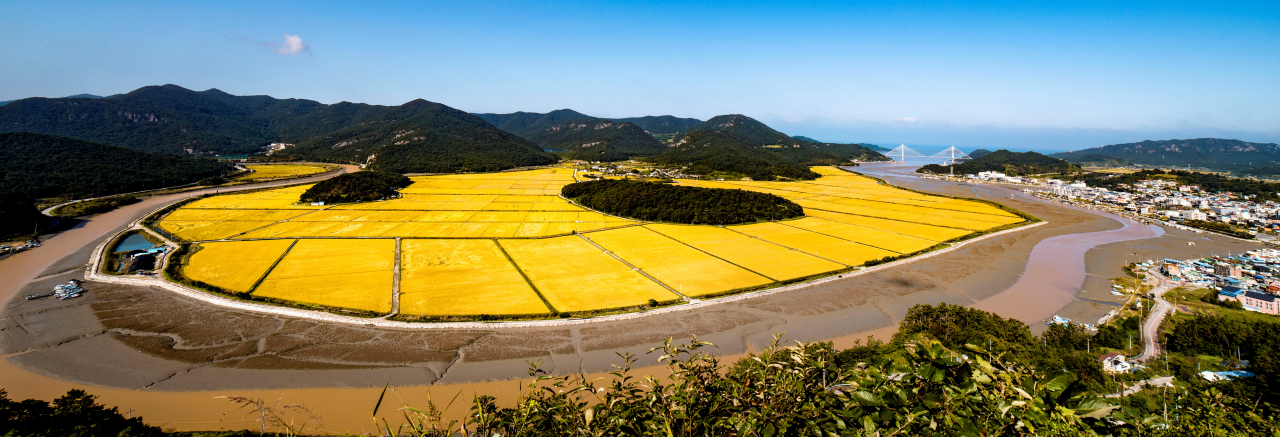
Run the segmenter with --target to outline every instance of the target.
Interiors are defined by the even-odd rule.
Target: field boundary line
[[[916,205],[904,203],[886,201],[882,200],[864,199],[839,195],[823,194],[821,196],[835,197],[845,199],[868,202],[873,202],[921,208],[927,208],[939,210],[951,211],[988,216],[1001,217],[997,214],[991,214],[979,212],[960,210],[948,208],[942,208],[935,206]],[[825,187],[840,188],[842,187],[815,183],[811,181],[796,181],[796,183]],[[779,190],[799,193],[803,193],[802,191],[790,190],[783,188],[775,188]],[[900,189],[900,187],[889,185],[896,189]],[[986,221],[984,220],[970,219],[977,221]],[[860,176],[865,176],[855,173]]]
[[[653,276],[649,274],[642,269],[630,263],[614,253],[604,248],[589,238],[579,232],[578,236],[606,254],[622,263],[628,267],[672,292],[686,301],[690,301],[691,298]]]
[[[697,247],[653,229],[646,227],[644,228],[673,241],[691,248],[702,253],[730,264],[752,273],[770,280],[776,283],[780,281],[772,277],[753,270],[728,260],[705,251]]]
[[[852,265],[843,263],[795,248],[791,247],[775,242],[739,231],[731,229],[727,226],[724,229],[737,233],[746,237],[754,239],[781,247],[791,251],[795,251],[823,260],[847,267],[855,267]]]
[[[899,254],[900,255],[907,253],[880,247],[861,242],[850,240],[833,235],[808,229],[803,228],[785,223],[780,223],[780,224],[800,230],[830,237],[849,242],[866,246]],[[915,238],[920,238],[918,237],[912,236],[894,232],[897,235]],[[935,244],[942,243],[937,241],[931,241]],[[841,223],[850,226],[858,226],[845,223]],[[812,217],[821,220],[825,220],[819,217]],[[835,223],[840,223],[834,221],[826,220]],[[845,265],[849,265],[848,263],[844,263]]]
[[[245,293],[252,295],[252,294],[277,266],[292,249],[298,243],[299,239],[295,239],[290,245],[277,259],[254,283]]]
[[[395,257],[393,271],[392,298],[392,310],[386,315],[383,318],[394,316],[399,313],[400,305],[400,290],[402,257],[401,238],[396,236],[395,241]]]
[[[501,244],[498,239],[489,239],[499,250],[506,258],[511,265],[522,277],[553,315],[560,313],[541,292],[518,264],[514,260]]]

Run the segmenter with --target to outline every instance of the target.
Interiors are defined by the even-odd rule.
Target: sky
[[[672,115],[702,119],[736,113],[754,117],[783,132],[827,141],[1064,151],[1142,140],[1213,137],[1280,143],[1280,2],[865,2],[432,2],[37,2],[0,0],[0,100],[80,94],[111,95],[149,85],[174,84],[197,90],[216,88],[233,94],[394,105],[421,98],[472,112],[545,112],[565,107],[598,117]]]

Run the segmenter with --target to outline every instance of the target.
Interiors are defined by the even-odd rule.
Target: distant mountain
[[[184,184],[233,170],[233,165],[208,158],[193,158],[145,153],[114,146],[58,136],[22,132],[0,134],[0,236],[17,231],[30,232],[32,224],[37,217],[29,214],[34,210],[34,200],[40,198],[81,198],[102,196]]]
[[[969,156],[976,159],[986,155],[992,153],[992,151],[985,149],[980,148],[966,154]]]
[[[143,87],[128,93],[98,99],[76,98],[52,99],[28,98],[0,107],[0,133],[26,131],[78,138],[147,152],[186,155],[245,154],[263,151],[266,144],[278,142],[298,145],[278,153],[285,156],[345,163],[371,163],[388,171],[439,172],[495,170],[556,162],[554,157],[527,141],[497,129],[484,120],[440,104],[417,100],[395,107],[344,102],[328,105],[304,99],[276,99],[269,96],[236,96],[214,89],[199,92],[172,85]],[[399,132],[414,132],[414,136],[389,141]],[[343,141],[362,142],[354,147],[336,146]],[[383,160],[371,159],[377,153]]]
[[[1086,167],[1124,167],[1133,165],[1133,163],[1127,160],[1106,155],[1093,153],[1088,154],[1078,153],[1069,153],[1065,154],[1055,154],[1049,156],[1057,157],[1078,165]]]
[[[817,140],[809,137],[801,136],[792,136],[792,138],[803,141],[806,141],[816,143],[821,142]]]
[[[794,163],[781,155],[765,148],[754,145],[754,140],[733,133],[706,129],[693,131],[661,154],[649,159],[654,163],[662,165],[673,165],[688,166],[685,172],[689,174],[708,175],[722,174],[728,177],[744,175],[754,180],[801,179],[814,179],[820,176],[803,165]]]
[[[986,154],[981,157],[954,166],[954,174],[975,174],[985,171],[997,171],[1013,176],[1037,174],[1062,173],[1080,171],[1079,167],[1061,159],[1054,158],[1035,152],[1028,152],[1018,153],[1002,149],[997,151]],[[946,174],[951,172],[950,166],[946,166],[935,164],[929,164],[918,169],[917,173],[925,173]]]
[[[679,118],[669,115],[652,116],[625,118],[616,118],[611,120],[619,122],[630,122],[640,127],[652,135],[675,134],[685,132],[703,123],[703,121],[691,118]]]
[[[1272,143],[1257,143],[1226,139],[1202,138],[1198,139],[1151,141],[1111,145],[1052,155],[1064,159],[1071,155],[1080,154],[1101,154],[1126,160],[1138,164],[1159,166],[1208,168],[1222,170],[1229,170],[1252,166],[1274,165],[1280,162],[1280,145]]]
[[[400,106],[360,116],[351,116],[342,129],[316,137],[278,152],[280,156],[366,164],[370,169],[398,173],[428,173],[496,171],[516,167],[554,164],[558,159],[535,144],[513,134],[497,129],[479,117],[441,104],[418,99]],[[351,108],[354,114],[362,114],[361,108]]]
[[[661,153],[666,147],[643,129],[635,124],[595,118],[586,118],[570,121],[538,132],[530,136],[530,140],[547,149],[573,152],[575,158],[593,161],[616,161],[628,159],[634,156],[649,156]]]
[[[68,96],[64,98],[84,98],[99,99],[104,97],[98,96],[90,94],[78,94],[76,95]],[[17,101],[18,100],[11,100],[9,101],[0,101],[0,107],[10,103]]]
[[[861,143],[859,144],[872,150],[880,153],[887,152],[893,150],[892,148],[888,148],[881,146],[873,144],[865,143]]]
[[[496,127],[527,139],[534,134],[569,121],[590,118],[590,116],[568,109],[560,109],[543,114],[539,113],[518,112],[507,114],[494,114],[490,113],[480,114],[474,114]]]
[[[795,139],[771,128],[763,123],[749,117],[739,114],[729,114],[714,117],[691,129],[689,133],[706,130],[712,130],[734,134],[749,145],[755,146],[778,145],[788,145],[806,143],[807,141]]]

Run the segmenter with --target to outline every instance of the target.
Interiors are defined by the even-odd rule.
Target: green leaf
[[[851,394],[851,398],[853,399],[861,405],[866,406],[884,406],[885,404],[881,398],[867,391],[856,391]]]

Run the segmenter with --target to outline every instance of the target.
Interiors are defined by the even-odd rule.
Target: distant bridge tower
[[[962,161],[972,160],[973,158],[953,146],[929,157],[934,158],[941,158],[946,159],[946,162],[949,167],[952,176],[954,176],[954,165]]]
[[[885,156],[895,160],[899,163],[905,163],[906,158],[923,158],[926,156],[909,148],[905,144],[885,153]]]

